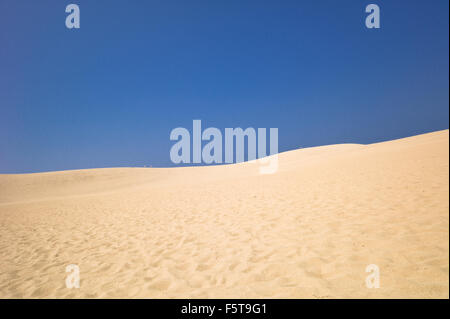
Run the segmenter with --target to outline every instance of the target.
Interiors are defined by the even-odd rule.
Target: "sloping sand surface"
[[[404,139],[368,145],[345,144],[290,151],[279,155],[279,171],[274,175],[260,175],[258,162],[221,166],[178,168],[113,168],[17,175],[0,175],[0,297],[63,298],[94,297],[181,298],[211,297],[258,298],[332,298],[336,297],[373,298],[449,298],[449,131],[445,130]],[[81,288],[66,289],[66,267],[71,263],[80,267]],[[374,263],[380,268],[380,288],[366,288],[366,266]]]

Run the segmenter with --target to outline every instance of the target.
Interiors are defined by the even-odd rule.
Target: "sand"
[[[221,166],[174,168],[109,168],[17,175],[0,175],[0,298],[9,298],[320,298],[449,298],[449,131],[445,130],[398,140],[368,145],[346,144],[296,150],[279,154],[279,171],[271,175],[261,175],[256,162]],[[66,267],[75,263],[80,269],[80,288],[66,288]],[[366,266],[376,264],[380,271],[380,288],[368,288]]]

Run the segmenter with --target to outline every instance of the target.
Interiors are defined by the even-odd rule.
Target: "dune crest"
[[[343,144],[296,150],[279,154],[279,171],[272,175],[259,175],[257,162],[205,167],[161,168],[110,168],[17,175],[0,175],[0,298],[93,298],[98,297],[175,298],[449,298],[449,131],[445,130],[397,140],[367,145]],[[75,263],[80,268],[81,284],[80,289],[67,289],[65,267]],[[380,270],[380,289],[366,288],[366,266],[376,264]]]

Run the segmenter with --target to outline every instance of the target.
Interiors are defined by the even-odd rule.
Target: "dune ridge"
[[[449,298],[449,131],[445,130],[402,139],[367,145],[343,144],[295,150],[279,154],[279,171],[274,175],[260,175],[257,162],[204,167],[157,168],[112,168],[25,174],[0,175],[0,298],[262,298]],[[76,263],[80,267],[81,285],[80,289],[67,289],[65,266]],[[380,289],[367,289],[365,280],[368,275],[365,270],[370,263],[380,267]]]

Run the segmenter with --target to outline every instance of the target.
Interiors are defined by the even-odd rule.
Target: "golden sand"
[[[449,131],[445,130],[403,139],[368,145],[344,144],[296,150],[279,154],[279,171],[271,175],[259,175],[258,162],[220,166],[177,168],[110,168],[17,175],[0,175],[0,298],[67,298],[127,297],[136,298],[349,298],[449,298]],[[69,263],[79,265],[81,288],[66,289],[66,267]],[[366,269],[368,264],[376,264],[380,270],[380,288],[366,288]]]

